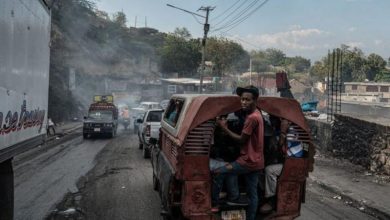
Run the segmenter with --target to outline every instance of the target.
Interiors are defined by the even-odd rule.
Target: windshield
[[[90,111],[88,117],[88,118],[92,119],[101,120],[112,120],[113,116],[113,115],[112,111]]]

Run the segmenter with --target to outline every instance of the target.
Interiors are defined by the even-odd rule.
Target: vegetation
[[[294,74],[292,73],[307,72],[310,67],[311,63],[309,59],[304,58],[300,56],[292,57],[287,57],[283,51],[274,48],[270,48],[265,50],[253,51],[251,52],[252,62],[253,68],[252,66],[253,71],[258,72],[264,72],[273,71],[277,67],[282,68],[288,72]]]
[[[367,80],[371,81],[386,82],[390,82],[390,71],[386,67],[387,62],[380,56],[373,53],[367,56],[365,56],[361,49],[355,47],[351,48],[345,45],[341,45],[342,57],[342,81],[347,82],[353,81],[360,82]],[[319,80],[323,80],[328,76],[328,72],[331,68],[329,64],[328,56],[324,56],[321,60],[314,63],[310,70],[310,74],[313,79]]]
[[[178,28],[172,33],[163,33],[151,28],[136,28],[128,27],[126,15],[122,12],[118,12],[110,16],[105,12],[97,10],[92,0],[68,0],[66,1],[56,1],[52,10],[52,29],[49,100],[49,117],[56,121],[60,121],[82,116],[93,95],[99,93],[104,93],[104,82],[106,78],[126,79],[141,78],[145,79],[150,76],[157,76],[163,72],[168,78],[170,73],[177,73],[181,77],[193,77],[197,79],[202,56],[202,39],[193,38],[187,28]],[[302,79],[310,77],[314,80],[324,80],[329,70],[327,55],[312,65],[310,60],[299,56],[287,57],[283,51],[272,48],[248,52],[239,44],[230,39],[212,37],[207,39],[205,60],[210,61],[211,65],[206,72],[207,76],[221,76],[249,71],[250,60],[252,60],[252,72],[265,72],[276,71],[281,68],[287,71],[291,77]],[[365,79],[377,81],[390,81],[390,71],[387,62],[377,54],[370,54],[366,57],[360,49],[342,45],[343,57],[343,81],[364,81]],[[69,84],[69,72],[75,71],[78,85],[77,91],[70,91]]]

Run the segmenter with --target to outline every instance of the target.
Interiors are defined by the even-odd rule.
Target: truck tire
[[[88,134],[87,133],[83,133],[83,137],[84,139],[88,139]]]
[[[157,178],[153,173],[153,188],[155,191],[159,191],[159,187]]]
[[[11,220],[13,219],[14,199],[14,180],[12,164],[12,158],[1,163],[0,164],[0,219],[5,220]]]
[[[143,147],[143,158],[146,159],[150,157],[149,152],[147,147],[145,147],[147,146]]]

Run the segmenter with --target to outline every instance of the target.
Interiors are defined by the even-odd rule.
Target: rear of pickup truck
[[[148,158],[150,154],[150,152],[149,145],[150,145],[149,141],[151,137],[158,139],[159,137],[159,132],[161,125],[161,121],[164,110],[160,109],[154,109],[146,111],[145,116],[144,115],[142,126],[140,130],[139,140],[140,142],[140,146],[142,145],[143,154],[144,158]]]

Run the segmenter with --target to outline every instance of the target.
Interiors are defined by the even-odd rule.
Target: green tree
[[[266,56],[271,65],[278,66],[279,66],[283,65],[286,57],[285,53],[283,51],[273,48],[269,48],[265,50],[265,52]]]
[[[366,64],[368,65],[367,78],[367,79],[372,80],[374,80],[375,76],[381,71],[386,68],[386,61],[380,56],[376,54],[372,53],[367,57],[367,61]]]
[[[294,57],[286,57],[284,63],[284,65],[288,70],[289,68],[289,72],[302,72],[306,71],[310,68],[311,64],[311,63],[310,59],[307,59],[300,56],[296,56]]]
[[[316,61],[312,67],[311,67],[309,72],[311,77],[313,81],[324,81],[328,74],[329,68],[328,70],[327,58],[325,57],[320,61]]]
[[[269,57],[268,59],[267,55],[265,51],[258,50],[260,51],[253,51],[251,52],[252,64],[252,70],[256,72],[264,72],[268,70],[268,66],[270,65]]]
[[[217,38],[213,37],[208,39],[206,47],[206,61],[212,61],[213,65],[213,69],[214,75],[221,76],[225,73],[230,73],[239,72],[248,69],[249,65],[249,56],[247,52],[243,49],[241,45],[234,42],[225,38]]]
[[[192,36],[190,32],[189,32],[187,28],[183,27],[184,28],[180,28],[176,27],[173,33],[173,34],[175,37],[182,38],[186,40],[190,40]]]
[[[159,49],[160,59],[160,68],[162,72],[166,73],[170,73],[177,72],[182,77],[189,77],[193,76],[196,72],[200,64],[201,60],[200,45],[198,41],[194,39],[187,39],[188,35],[181,35],[182,32],[175,32],[177,33],[168,34],[165,38],[163,46]]]
[[[122,27],[126,27],[127,20],[126,15],[122,12],[118,12],[114,14],[113,17],[113,22],[117,24]]]

